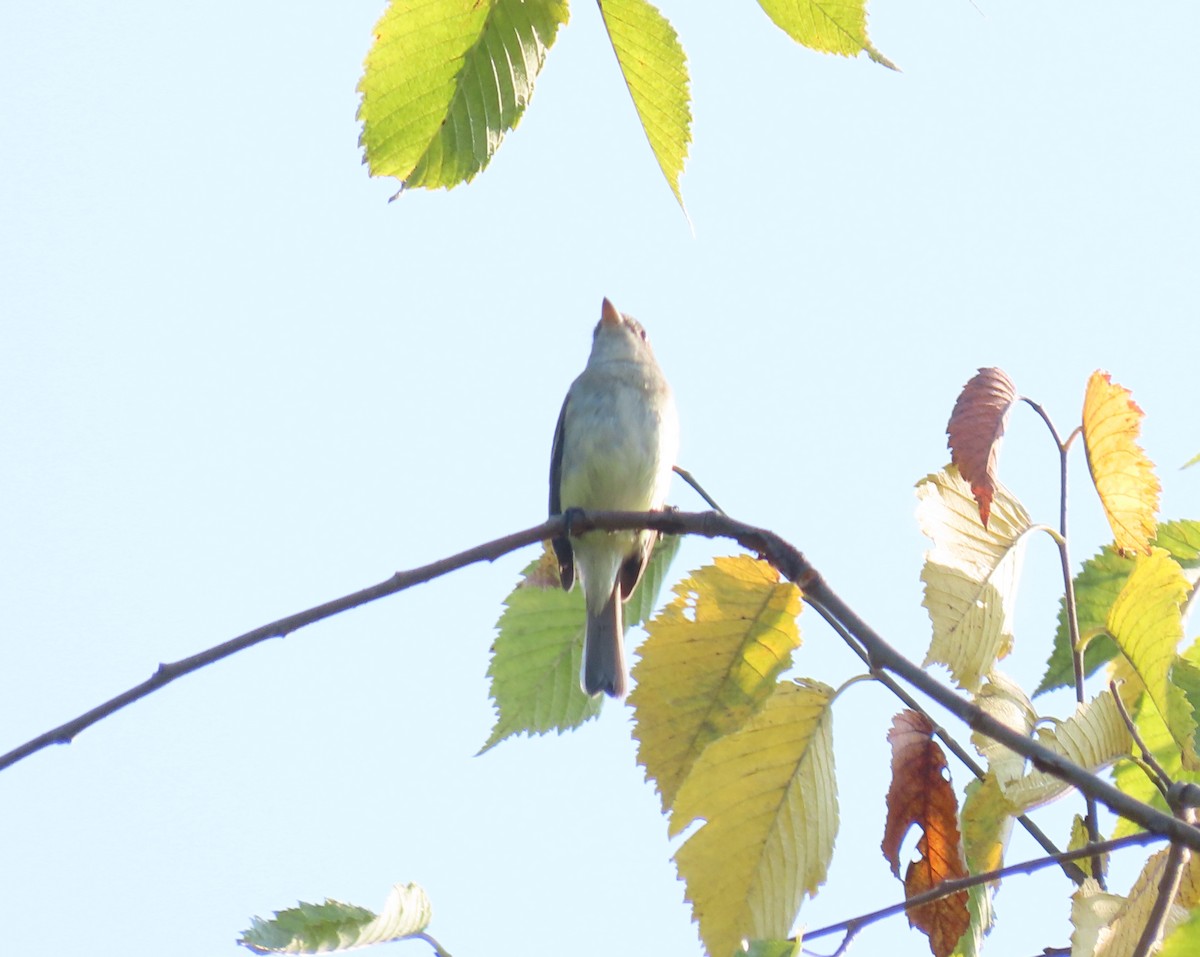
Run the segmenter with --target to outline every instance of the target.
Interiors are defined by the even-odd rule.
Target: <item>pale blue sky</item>
[[[1198,165],[1195,3],[1169,2],[1146,14],[1075,2],[873,4],[873,40],[904,72],[814,54],[792,45],[753,4],[662,3],[690,53],[696,121],[684,187],[694,238],[651,159],[592,3],[576,3],[523,122],[472,186],[386,202],[396,184],[369,180],[359,162],[354,88],[380,4],[68,3],[0,7],[0,474],[0,751],[16,745],[149,676],[154,668],[281,616],[542,519],[551,436],[564,390],[583,364],[602,295],[643,320],[679,399],[686,464],[734,516],[771,527],[799,546],[867,620],[919,661],[927,644],[912,483],[946,461],[943,427],[958,390],[980,365],[1000,365],[1069,431],[1092,369],[1108,368],[1149,413],[1143,443],[1164,477],[1164,517],[1200,517],[1200,470],[1176,470],[1200,448],[1196,418]],[[636,765],[623,708],[567,737],[512,741],[475,759],[493,721],[484,674],[495,620],[528,551],[386,601],[221,662],[7,772],[0,781],[0,916],[12,954],[231,955],[249,916],[328,895],[378,908],[392,882],[418,880],[433,897],[435,934],[456,955],[699,953],[655,797]],[[899,706],[883,689],[858,684],[841,699],[834,718],[843,823],[829,884],[801,913],[816,927],[900,899],[880,853],[889,719]],[[1067,882],[1050,873],[1004,887],[992,952],[1020,956],[1067,943]],[[1040,521],[1056,518],[1056,458],[1032,413],[1016,412],[1002,462],[1005,478]],[[1032,687],[1047,653],[1058,571],[1044,541],[1027,558],[1012,674]],[[807,612],[797,672],[836,684],[855,673],[855,659]],[[1075,559],[1090,556],[1104,536],[1080,449],[1073,455]],[[863,932],[857,952],[921,956],[928,947],[900,918]],[[688,542],[675,570],[695,568],[722,546]],[[1060,838],[1076,801],[1042,816]],[[699,506],[678,482],[671,501]],[[1011,860],[1034,852],[1018,837]]]

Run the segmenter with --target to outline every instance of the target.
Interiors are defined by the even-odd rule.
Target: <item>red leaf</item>
[[[882,850],[894,873],[899,878],[899,852],[904,839],[913,824],[924,832],[917,845],[919,859],[910,863],[904,878],[906,897],[911,898],[944,882],[968,876],[958,826],[957,804],[953,789],[945,775],[946,761],[942,750],[932,739],[933,726],[927,718],[915,711],[904,711],[895,717],[888,737],[892,747],[892,780],[887,797],[887,818]],[[926,934],[934,957],[947,957],[970,925],[966,890],[908,909],[909,923]]]
[[[997,368],[982,368],[964,387],[957,400],[947,426],[948,442],[953,462],[962,476],[971,486],[972,492],[979,505],[981,521],[986,528],[996,484],[997,457],[1008,414],[1017,397],[1015,385],[1003,371]]]

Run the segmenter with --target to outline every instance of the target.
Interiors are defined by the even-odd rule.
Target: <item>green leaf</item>
[[[801,957],[802,951],[802,934],[794,939],[773,940],[753,940],[747,941],[743,952],[746,957]]]
[[[696,819],[705,821],[674,855],[707,950],[712,955],[731,955],[743,938],[779,939],[788,936],[804,894],[813,894],[825,879],[837,830],[837,804],[832,745],[831,688],[814,681],[780,684],[761,710],[739,731],[719,739],[706,749],[679,790],[671,818],[671,833],[678,834]]]
[[[1197,464],[1200,463],[1200,453],[1199,453],[1186,462],[1180,469],[1185,469]]]
[[[278,911],[272,921],[254,917],[251,928],[243,933],[238,943],[257,953],[312,954],[338,952],[380,943],[401,940],[420,934],[428,927],[432,914],[431,904],[423,888],[414,883],[394,885],[382,911],[378,916],[365,908],[328,899],[322,904],[300,903],[297,907]]]
[[[635,737],[638,741],[638,758],[661,793],[664,809],[669,808],[679,788],[709,743],[743,726],[774,692],[778,675],[791,664],[791,652],[801,644],[796,622],[801,606],[800,590],[792,583],[780,580],[778,572],[765,562],[746,556],[717,558],[714,564],[693,573],[674,587],[676,597],[648,627],[649,636],[639,651],[640,659],[633,672],[638,685],[629,698],[635,709]]]
[[[952,465],[941,472],[927,476],[917,484],[918,519],[922,532],[933,541],[920,577],[925,585],[924,606],[928,609],[934,633],[924,664],[944,663],[962,689],[975,692],[998,660],[1010,652],[1016,592],[1025,535],[1032,525],[1022,505],[1002,486],[997,484],[987,527],[983,527],[971,488]]]
[[[492,696],[498,710],[497,721],[480,754],[506,738],[520,733],[537,734],[568,731],[599,715],[604,696],[590,697],[581,690],[579,682],[585,622],[583,588],[562,591],[556,559],[548,545],[540,557],[524,569],[521,580],[505,602],[506,609],[497,623],[498,633],[488,671]],[[679,547],[679,536],[660,536],[637,590],[625,605],[625,629],[642,622],[654,609],[667,571]]]
[[[360,140],[371,176],[396,176],[405,187],[448,188],[469,181],[487,165],[506,132],[517,125],[533,93],[534,82],[560,25],[566,23],[568,11],[566,0],[393,0],[377,24],[358,89],[363,96],[358,114],[364,126]]]
[[[645,133],[663,174],[680,206],[686,213],[679,185],[691,138],[691,105],[686,57],[675,31],[667,19],[647,0],[599,0],[600,10],[615,54]]]
[[[956,945],[951,957],[979,957],[982,952],[984,939],[990,931],[994,923],[994,915],[991,899],[993,892],[992,887],[985,885],[977,885],[969,888],[967,907],[970,919],[970,924]]]
[[[491,683],[491,695],[497,707],[497,721],[480,754],[506,738],[520,733],[539,734],[569,730],[600,714],[603,698],[586,696],[579,683],[585,622],[584,596],[580,587],[564,593],[559,581],[556,559],[548,545],[540,557],[524,569],[521,580],[505,602],[506,607],[497,624],[498,631],[488,672]]]
[[[1171,679],[1171,671],[1182,636],[1181,606],[1189,587],[1180,567],[1164,549],[1153,547],[1149,556],[1138,556],[1135,567],[1110,610],[1107,619],[1107,628],[1144,685],[1148,695],[1166,722],[1171,735],[1182,751],[1184,767],[1194,770],[1200,767],[1193,742],[1197,726],[1191,706],[1181,690]]]
[[[1130,709],[1139,735],[1158,763],[1173,781],[1200,784],[1200,771],[1191,771],[1183,769],[1181,749],[1173,739],[1162,717],[1155,706],[1143,695],[1135,695],[1136,705]],[[1144,771],[1132,761],[1121,761],[1114,770],[1114,782],[1121,791],[1166,813],[1171,813],[1161,793]],[[1193,678],[1200,669],[1200,639],[1177,658],[1172,673],[1172,680],[1179,684],[1185,694],[1191,698]],[[1125,819],[1118,819],[1114,831],[1114,837],[1121,837],[1142,830],[1139,826]]]
[[[1200,910],[1192,912],[1188,920],[1177,927],[1165,937],[1162,948],[1158,953],[1156,957],[1193,957],[1200,952]]]
[[[1119,649],[1107,634],[1107,614],[1133,568],[1135,559],[1121,556],[1110,544],[1085,563],[1074,581],[1080,635],[1087,643],[1084,654],[1086,675],[1090,675],[1116,655]],[[1159,523],[1154,544],[1167,550],[1181,566],[1190,571],[1200,569],[1200,522],[1183,520]],[[1058,627],[1046,671],[1034,695],[1070,685],[1074,682],[1065,600],[1060,599]]]
[[[1104,893],[1094,879],[1088,878],[1072,896],[1071,920],[1074,927],[1071,938],[1072,955],[1123,955],[1132,954],[1158,902],[1169,850],[1164,848],[1150,857],[1127,897]],[[1168,905],[1164,918],[1163,930],[1167,934],[1187,919],[1187,911],[1177,904]]]
[[[774,23],[798,43],[816,51],[852,57],[864,52],[874,61],[890,69],[897,70],[896,66],[873,46],[867,34],[866,0],[758,0],[760,5]]]

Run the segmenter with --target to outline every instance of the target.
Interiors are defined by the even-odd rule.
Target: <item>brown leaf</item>
[[[911,709],[895,716],[888,738],[892,746],[892,780],[887,797],[887,815],[882,850],[895,875],[899,877],[899,854],[904,838],[915,823],[924,832],[916,845],[920,858],[909,865],[904,879],[906,898],[932,889],[943,882],[967,877],[958,825],[957,804],[952,786],[944,774],[947,764],[942,750],[932,739],[933,726],[927,718]],[[968,894],[965,890],[907,910],[908,921],[927,935],[933,957],[948,957],[971,923],[967,906]]]
[[[1016,386],[1000,368],[980,368],[977,375],[968,381],[959,395],[947,426],[948,446],[952,454],[952,461],[971,488],[978,505],[982,524],[987,527],[991,503],[995,490],[998,451],[1009,411],[1017,398]]]

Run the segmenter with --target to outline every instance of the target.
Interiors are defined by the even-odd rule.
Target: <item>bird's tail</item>
[[[623,698],[627,690],[627,672],[624,652],[622,610],[618,586],[614,588],[607,601],[600,611],[593,615],[590,610],[587,616],[581,681],[583,689],[589,696],[604,692],[615,698]]]

